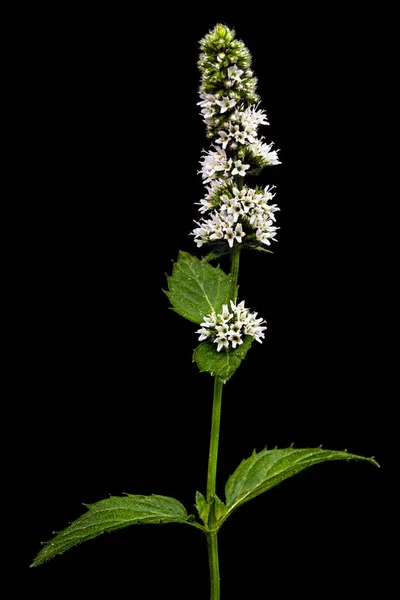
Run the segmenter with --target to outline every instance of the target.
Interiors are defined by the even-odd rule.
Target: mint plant
[[[274,186],[250,185],[251,178],[258,175],[262,169],[279,164],[278,151],[259,134],[259,128],[268,124],[265,111],[259,108],[260,100],[256,91],[257,81],[251,68],[251,55],[242,41],[236,39],[235,32],[220,23],[200,41],[201,50],[199,65],[201,78],[199,106],[210,142],[209,150],[203,151],[200,171],[205,187],[204,197],[198,202],[200,215],[191,234],[198,248],[206,248],[206,254],[199,258],[186,252],[180,253],[167,280],[166,294],[174,311],[194,324],[199,343],[193,354],[193,359],[201,372],[209,373],[213,380],[214,387],[207,483],[204,493],[197,492],[195,498],[196,515],[190,514],[178,500],[161,495],[127,495],[107,498],[87,506],[87,511],[44,545],[31,566],[40,565],[78,544],[108,532],[136,524],[183,523],[202,532],[207,537],[210,573],[211,600],[220,599],[220,580],[218,550],[218,531],[224,523],[240,506],[310,466],[327,461],[360,459],[377,465],[375,460],[340,451],[317,448],[298,449],[293,447],[255,452],[238,466],[226,483],[224,500],[216,495],[217,466],[222,396],[224,388],[247,355],[254,341],[262,344],[266,337],[266,321],[237,295],[241,251],[245,249],[271,253],[270,247],[277,237],[276,213],[280,210],[274,202]],[[226,273],[213,263],[225,254],[230,256],[230,272]]]

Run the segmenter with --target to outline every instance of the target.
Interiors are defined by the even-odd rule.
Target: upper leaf
[[[119,529],[136,524],[156,524],[174,522],[186,522],[188,518],[186,510],[182,504],[173,498],[157,495],[148,496],[140,495],[127,495],[122,497],[111,497],[87,506],[88,511],[49,541],[45,543],[44,547],[38,554],[31,566],[37,566],[64,552],[74,546],[80,543],[96,537],[103,533]]]
[[[187,319],[198,324],[202,323],[204,316],[214,312],[221,313],[223,304],[228,304],[230,285],[230,276],[224,273],[219,266],[215,267],[185,252],[180,251],[177,262],[174,263],[172,275],[168,277],[168,291],[165,292],[176,312]]]
[[[254,339],[252,336],[244,336],[243,343],[234,349],[230,348],[228,349],[222,348],[220,352],[217,351],[217,347],[215,343],[205,342],[201,343],[195,350],[193,356],[193,361],[196,362],[201,372],[208,372],[212,375],[218,376],[225,381],[232,376],[239,366],[249,350]]]
[[[229,478],[225,488],[227,511],[225,518],[235,509],[249,500],[277,485],[284,480],[315,464],[328,461],[357,459],[367,461],[379,467],[374,459],[350,454],[345,451],[335,451],[318,448],[295,449],[291,447],[286,449],[264,450],[259,453],[255,453],[249,458],[243,461],[233,474]]]

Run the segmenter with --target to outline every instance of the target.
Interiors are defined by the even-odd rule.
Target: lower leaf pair
[[[31,566],[37,566],[79,544],[102,534],[137,524],[185,523],[198,528],[205,532],[209,531],[208,518],[211,503],[215,503],[215,528],[219,528],[233,511],[246,502],[270,489],[286,479],[315,464],[338,460],[363,460],[379,466],[374,459],[358,456],[342,451],[325,450],[321,448],[297,449],[291,447],[284,449],[264,450],[243,461],[229,478],[225,488],[226,502],[224,503],[216,496],[208,502],[199,491],[196,495],[196,507],[203,524],[198,523],[193,516],[188,514],[184,506],[178,501],[169,497],[157,495],[148,496],[127,494],[120,497],[111,497],[87,506],[88,511],[44,545]]]

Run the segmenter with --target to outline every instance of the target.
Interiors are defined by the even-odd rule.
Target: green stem
[[[240,251],[241,247],[239,243],[234,243],[232,250],[231,259],[231,279],[230,284],[229,297],[235,302],[237,298],[237,286],[239,270],[240,256]]]
[[[214,389],[210,444],[207,483],[207,501],[210,506],[208,525],[206,532],[208,549],[211,591],[211,600],[220,600],[220,579],[219,568],[218,545],[215,510],[216,480],[221,413],[223,384],[223,380],[216,376],[214,379]],[[239,271],[240,251],[240,244],[234,243],[231,256],[231,276],[229,296],[235,302],[237,298],[237,284]]]
[[[211,430],[207,483],[207,501],[210,505],[210,509],[207,536],[211,590],[211,600],[220,600],[220,581],[219,570],[218,547],[214,498],[216,493],[216,479],[218,452],[221,411],[223,383],[222,379],[216,376],[214,379],[214,391]]]
[[[216,476],[218,452],[219,435],[222,397],[223,382],[222,379],[216,376],[214,380],[214,392],[212,416],[210,445],[207,482],[207,501],[210,502],[213,498],[216,492]]]
[[[210,581],[211,585],[210,592],[211,592],[210,597],[211,600],[220,600],[220,580],[219,569],[218,548],[217,531],[207,533],[207,540],[209,560],[210,576]]]

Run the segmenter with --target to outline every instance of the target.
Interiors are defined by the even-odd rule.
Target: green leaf
[[[374,459],[350,454],[345,451],[335,451],[318,448],[295,449],[291,447],[286,449],[264,450],[259,453],[255,453],[249,458],[243,461],[233,474],[229,478],[225,488],[227,511],[224,520],[237,508],[246,502],[274,487],[286,479],[313,465],[327,461],[346,460],[363,460],[379,466]]]
[[[217,259],[229,253],[229,249],[223,249],[225,250],[217,251],[213,251],[206,255],[207,256],[202,257],[202,261],[204,261],[209,262]]]
[[[201,343],[195,350],[193,354],[193,361],[196,362],[201,372],[208,372],[212,375],[220,376],[225,381],[234,374],[249,350],[254,339],[252,336],[244,336],[242,344],[234,349],[229,349],[223,348],[218,353],[216,344],[207,342]]]
[[[209,524],[209,513],[213,502],[215,506],[215,524],[217,528],[220,522],[223,518],[227,512],[227,508],[225,504],[219,499],[217,495],[214,495],[210,504],[209,504],[204,496],[200,492],[196,492],[196,507],[200,517],[207,528]]]
[[[142,495],[128,495],[120,497],[111,497],[86,506],[88,511],[49,541],[44,543],[44,547],[38,554],[31,566],[37,566],[64,552],[74,546],[107,532],[120,529],[135,524],[157,524],[174,522],[181,523],[187,522],[188,518],[187,512],[182,504],[173,498],[157,495],[146,496]]]
[[[202,323],[204,316],[214,312],[221,313],[223,304],[227,304],[229,299],[230,277],[221,270],[219,266],[215,267],[185,252],[180,252],[177,262],[174,263],[172,275],[168,277],[168,291],[165,292],[169,299],[174,310],[183,317],[198,324]]]
[[[223,502],[219,499],[217,495],[214,496],[215,507],[216,525],[219,526],[220,522],[223,520],[227,512],[227,508],[224,502]]]
[[[260,245],[261,246],[253,246],[252,249],[263,252],[268,253],[274,254],[272,253],[274,252],[270,250]]]
[[[199,515],[204,524],[207,526],[208,523],[209,505],[206,500],[202,493],[201,493],[197,491],[196,494],[196,501],[195,505]]]

